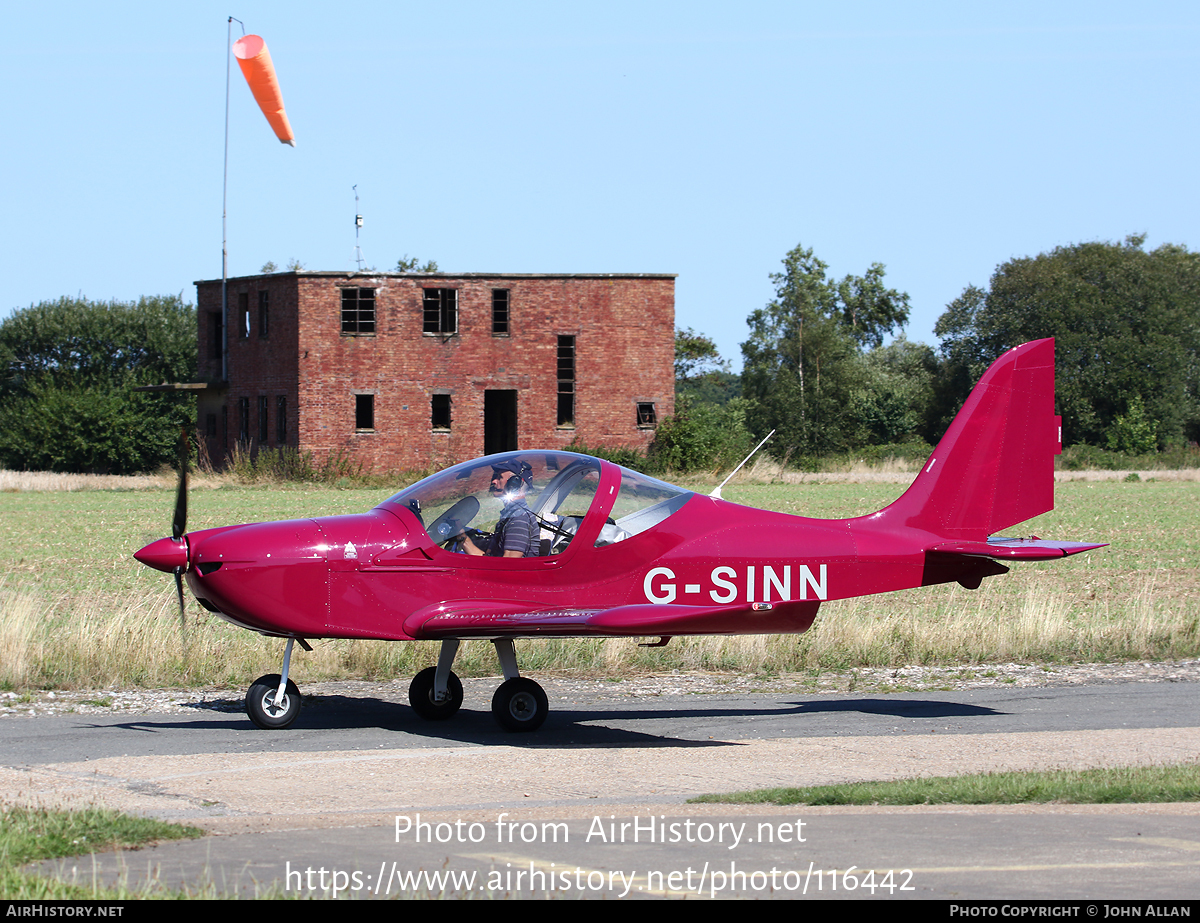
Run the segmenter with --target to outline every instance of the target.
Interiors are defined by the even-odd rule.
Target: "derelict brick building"
[[[434,467],[514,448],[562,448],[569,444],[646,447],[659,420],[674,411],[674,275],[337,273],[299,271],[228,279],[228,337],[222,323],[221,280],[198,282],[199,375],[209,383],[200,396],[198,422],[210,459],[221,460],[238,443],[251,448],[289,446],[312,452],[318,462],[339,451],[376,470]],[[222,377],[222,346],[227,347],[227,373]]]

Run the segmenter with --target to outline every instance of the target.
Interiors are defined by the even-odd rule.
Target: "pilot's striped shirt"
[[[540,537],[540,528],[534,515],[522,498],[506,504],[497,525],[497,529],[490,539],[487,554],[493,556],[503,556],[506,552],[517,551],[524,557],[536,556],[538,552],[538,541]]]

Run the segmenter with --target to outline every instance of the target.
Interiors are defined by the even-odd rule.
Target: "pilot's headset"
[[[510,472],[517,475],[521,485],[517,484],[517,479],[509,479],[501,496],[503,500],[508,501],[515,500],[521,491],[522,484],[527,493],[532,487],[532,466],[527,462],[522,461],[518,462],[514,461],[502,464],[492,470]]]

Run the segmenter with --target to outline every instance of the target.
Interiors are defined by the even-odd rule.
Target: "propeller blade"
[[[188,450],[186,432],[181,437],[181,441],[179,458],[180,474],[177,495],[172,524],[172,538],[178,540],[186,533],[187,506]]]
[[[174,572],[179,606],[179,613],[181,636],[185,657],[188,651],[186,621],[186,613],[184,592],[183,585],[183,568],[176,568]]]
[[[189,446],[186,429],[182,429],[179,452],[179,481],[172,523],[172,538],[177,542],[183,539],[186,548],[187,495]],[[179,610],[181,641],[185,660],[188,654],[188,646],[186,622],[186,606],[183,583],[183,575],[187,565],[174,567],[174,572]]]

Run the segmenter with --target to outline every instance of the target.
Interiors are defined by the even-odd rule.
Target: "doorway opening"
[[[484,399],[484,454],[488,455],[517,450],[517,390],[485,390]]]

